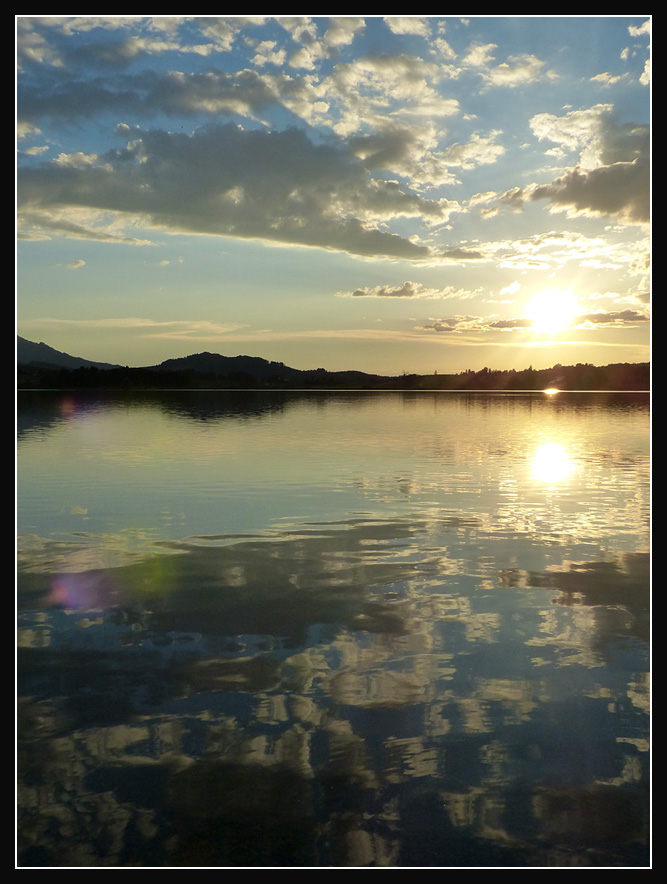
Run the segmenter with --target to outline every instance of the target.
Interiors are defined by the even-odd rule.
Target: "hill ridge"
[[[205,351],[187,356],[168,359],[156,365],[136,368],[92,361],[58,351],[42,342],[36,343],[17,336],[17,382],[20,389],[59,388],[171,388],[175,387],[236,389],[300,387],[318,389],[349,387],[359,389],[506,391],[539,390],[554,386],[565,391],[650,391],[650,363],[616,363],[600,366],[583,363],[567,366],[558,364],[546,369],[500,370],[484,369],[450,374],[402,374],[398,376],[377,375],[355,370],[329,371],[322,368],[303,370],[261,357],[242,355],[232,357]]]

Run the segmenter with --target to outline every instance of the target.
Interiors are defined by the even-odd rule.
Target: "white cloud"
[[[458,143],[448,146],[442,151],[441,158],[443,163],[448,166],[460,167],[464,169],[471,169],[480,165],[484,165],[496,162],[498,158],[505,153],[505,148],[496,141],[500,135],[500,131],[495,131],[485,136],[474,133],[468,143]]]
[[[255,46],[255,53],[251,62],[260,67],[269,64],[280,66],[284,64],[286,57],[286,53],[284,49],[277,49],[277,45],[275,41],[262,41]]]
[[[264,16],[239,17],[201,17],[197,19],[201,27],[202,38],[211,42],[216,51],[230,51],[241,30],[250,25],[261,25],[266,20]]]
[[[361,17],[349,17],[342,16],[330,19],[329,24],[323,38],[324,44],[329,47],[334,48],[350,44],[359,33],[363,32],[366,26],[365,20]]]
[[[608,72],[604,72],[599,74],[595,75],[590,78],[592,82],[597,82],[604,86],[612,86],[617,84],[626,78],[626,74],[618,75],[614,75]]]
[[[647,19],[642,25],[638,27],[634,26],[629,26],[628,31],[631,36],[651,35],[651,20]]]
[[[587,109],[571,111],[562,116],[545,113],[534,116],[530,121],[531,129],[539,140],[546,140],[556,143],[566,150],[579,152],[578,166],[587,169],[592,169],[617,162],[633,161],[646,156],[649,148],[649,131],[647,126],[624,124],[619,124],[616,120],[613,106],[609,104],[599,104]]]
[[[428,20],[418,17],[385,17],[384,21],[392,32],[398,35],[412,35],[428,37],[430,33],[430,26]]]
[[[320,83],[321,96],[338,109],[342,120],[335,127],[336,131],[344,130],[341,134],[347,134],[398,112],[403,116],[423,113],[429,117],[440,116],[446,117],[459,112],[459,102],[440,94],[436,87],[442,75],[438,65],[412,56],[404,55],[363,56],[352,62],[340,63],[336,65],[331,75]]]
[[[491,63],[494,59],[494,51],[499,47],[494,43],[488,43],[486,44],[473,44],[469,49],[467,54],[463,60],[464,65],[472,67],[483,67]]]
[[[645,36],[651,37],[651,19],[647,19],[640,27],[633,26],[629,26],[628,31],[631,36],[639,38]],[[650,58],[646,60],[643,71],[639,79],[640,83],[647,86],[650,85],[651,71],[651,61]],[[629,53],[629,49],[624,49],[624,57],[628,57]]]
[[[32,146],[21,152],[23,154],[27,156],[37,156],[48,152],[50,148],[44,144],[39,146]]]
[[[532,53],[526,53],[510,56],[503,62],[495,64],[495,53],[500,47],[495,43],[477,43],[471,45],[462,63],[464,67],[477,70],[487,88],[498,87],[512,88],[533,83],[546,78],[555,80],[556,74],[552,71],[546,69],[545,63]]]
[[[546,76],[551,78],[555,75],[551,72],[544,72],[545,63],[532,54],[522,54],[524,55],[510,57],[507,61],[502,63],[483,72],[483,76],[487,86],[496,87],[507,87],[512,88],[535,82]]]

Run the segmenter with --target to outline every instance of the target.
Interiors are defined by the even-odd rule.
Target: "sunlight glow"
[[[575,297],[568,290],[550,290],[541,293],[532,299],[526,309],[526,315],[532,322],[534,331],[541,333],[556,333],[569,327],[578,313],[579,306]]]
[[[566,448],[562,444],[554,442],[548,442],[540,445],[533,456],[532,469],[533,478],[542,483],[552,484],[566,479],[571,473],[573,469],[573,464]]]

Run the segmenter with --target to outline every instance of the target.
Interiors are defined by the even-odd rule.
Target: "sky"
[[[382,374],[420,373],[648,361],[650,341],[650,72],[651,16],[316,17],[288,16],[16,16],[16,330],[19,335],[86,359],[140,367],[199,352],[259,356],[301,369],[358,370]]]

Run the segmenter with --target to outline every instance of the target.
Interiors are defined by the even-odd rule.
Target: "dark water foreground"
[[[649,862],[649,606],[647,402],[630,397],[612,400],[436,396],[189,398],[78,401],[37,395],[21,400],[19,416],[18,665],[18,864],[22,867],[418,866],[471,867],[646,866]]]

